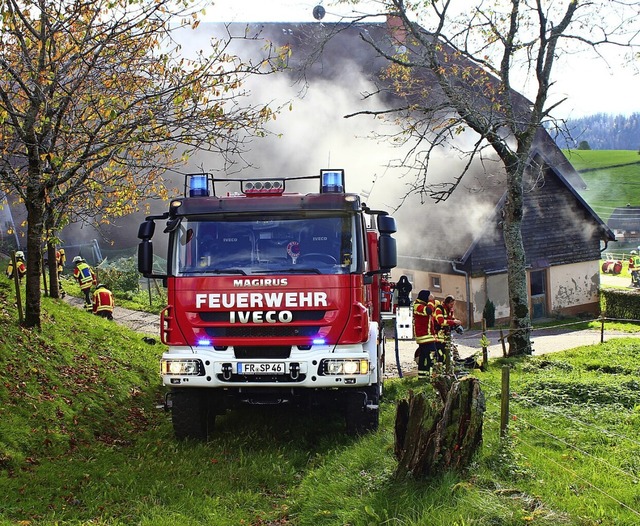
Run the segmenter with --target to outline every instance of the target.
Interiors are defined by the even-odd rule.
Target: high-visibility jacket
[[[27,269],[23,259],[16,259],[16,267],[18,276],[21,280],[25,276]],[[6,270],[6,274],[9,279],[11,279],[14,277],[13,274],[14,271],[13,262],[10,262]]]
[[[437,342],[437,335],[433,313],[435,305],[431,302],[427,303],[421,300],[415,300],[413,307],[414,335],[416,343],[420,344],[433,342]]]
[[[438,332],[439,341],[444,341],[445,336],[450,335],[452,328],[456,326],[454,313],[442,303],[438,302],[435,309],[434,314],[435,321]]]
[[[114,300],[112,292],[103,286],[99,288],[94,291],[93,300],[93,312],[97,314],[97,313],[102,312],[113,312],[114,308]]]
[[[57,268],[59,273],[63,272],[65,263],[66,263],[66,257],[64,249],[61,249],[56,251],[56,258]]]
[[[86,263],[86,262],[82,261],[77,263],[74,269],[74,277],[78,282],[82,291],[89,288],[97,283],[97,279],[95,274],[92,268]]]

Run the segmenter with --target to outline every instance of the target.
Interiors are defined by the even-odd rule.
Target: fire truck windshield
[[[194,275],[214,273],[247,274],[258,274],[287,272],[325,274],[341,274],[353,272],[357,269],[358,237],[355,233],[355,218],[351,216],[323,216],[302,218],[298,215],[294,217],[279,216],[274,218],[266,217],[247,220],[193,219],[185,217],[178,228],[172,233],[173,259],[173,275]]]

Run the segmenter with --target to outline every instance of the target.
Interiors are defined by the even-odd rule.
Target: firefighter
[[[74,256],[73,261],[75,266],[73,271],[74,277],[78,282],[81,290],[84,294],[85,303],[84,307],[86,311],[91,312],[93,307],[91,297],[91,286],[97,284],[96,274],[81,256]]]
[[[434,314],[436,326],[438,333],[438,352],[436,356],[438,362],[446,361],[447,365],[451,363],[451,330],[461,331],[461,321],[455,318],[454,309],[455,303],[455,299],[452,295],[448,295],[442,302],[438,302],[435,308]]]
[[[15,261],[17,273],[18,277],[21,282],[27,271],[25,261],[25,257],[23,251],[15,251]],[[6,276],[10,279],[14,279],[14,270],[13,261],[10,261],[8,266],[6,270]]]
[[[104,284],[100,283],[97,286],[93,294],[93,313],[109,320],[113,320],[114,300],[113,294]]]
[[[640,258],[636,250],[632,250],[630,253],[629,264],[629,271],[631,275],[631,283],[630,287],[640,287]]]
[[[418,345],[416,352],[418,356],[418,379],[427,379],[434,363],[433,359],[437,349],[437,335],[434,316],[434,298],[428,290],[421,290],[413,305],[413,315],[415,340]]]
[[[57,272],[59,292],[60,292],[62,298],[64,298],[66,294],[63,288],[62,281],[62,276],[66,260],[65,250],[61,247],[58,251],[57,249],[55,255],[56,258]]]

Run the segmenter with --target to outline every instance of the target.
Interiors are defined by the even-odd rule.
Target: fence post
[[[605,318],[603,313],[601,313],[601,338],[600,343],[604,343],[604,332],[605,322]]]
[[[49,290],[47,280],[48,262],[48,258],[44,258],[44,254],[41,261],[42,274],[44,293],[45,296],[49,296]]]
[[[500,336],[501,346],[502,344],[503,357],[507,357],[507,353],[505,341],[503,331],[504,330],[500,329]]]
[[[508,428],[509,410],[509,400],[510,394],[509,390],[510,374],[510,366],[502,366],[502,378],[501,401],[500,435],[501,437],[505,437]]]
[[[20,279],[18,275],[17,262],[16,257],[14,252],[12,256],[13,271],[13,275],[16,297],[16,301],[18,309],[19,320],[19,324],[22,324],[24,320],[23,303],[22,305],[21,290]]]
[[[486,336],[486,321],[483,317],[482,322],[482,340],[483,344],[482,349],[482,369],[486,371],[488,364],[488,347],[483,343],[487,341]]]

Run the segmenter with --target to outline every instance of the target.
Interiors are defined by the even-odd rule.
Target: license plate
[[[250,375],[271,374],[287,374],[285,362],[239,362],[237,365],[238,374]]]

